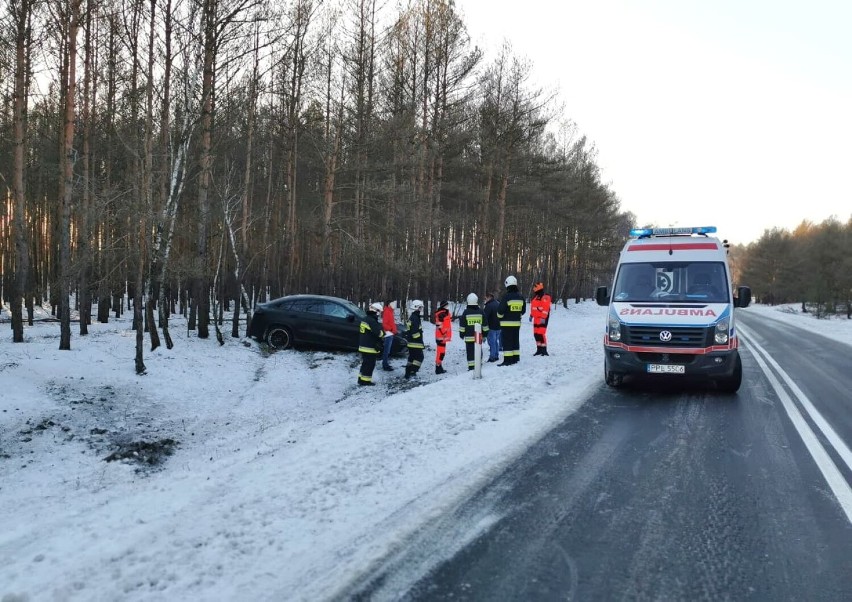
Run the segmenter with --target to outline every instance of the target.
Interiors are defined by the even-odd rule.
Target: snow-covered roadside
[[[775,306],[769,306],[756,304],[740,311],[757,314],[764,318],[785,323],[804,328],[843,343],[852,344],[852,320],[846,319],[845,315],[836,315],[828,317],[817,318],[814,313],[801,313],[801,304],[787,304]]]
[[[93,325],[89,337],[72,337],[72,351],[58,352],[58,324],[41,322],[26,331],[27,344],[0,343],[0,591],[0,600],[318,600],[344,593],[348,584],[404,542],[406,536],[458,504],[581,404],[602,381],[601,337],[606,309],[589,302],[557,308],[548,330],[550,357],[532,357],[532,329],[524,321],[521,364],[506,369],[487,364],[479,381],[466,371],[463,347],[457,336],[449,347],[448,374],[436,377],[431,369],[434,351],[428,352],[418,387],[402,389],[401,358],[394,373],[376,372],[377,387],[365,390],[354,385],[359,362],[355,354],[316,352],[265,353],[256,343],[227,338],[226,346],[185,336],[185,325],[175,319],[176,347],[145,354],[149,375],[137,377],[133,370],[134,336],[126,321]],[[852,341],[852,320],[816,320],[789,307],[756,306],[743,310],[806,327],[847,342]],[[162,463],[150,467],[132,459],[105,463],[109,454],[141,442],[159,443]]]
[[[58,324],[39,324],[27,330],[26,345],[3,344],[4,367],[0,373],[3,398],[0,425],[0,510],[5,528],[0,533],[0,595],[54,600],[177,599],[320,599],[331,594],[397,546],[409,532],[458,503],[582,403],[591,387],[600,386],[601,358],[600,337],[605,309],[588,302],[556,310],[549,329],[551,357],[532,357],[532,329],[524,322],[521,365],[507,368],[486,365],[480,382],[464,369],[464,349],[457,337],[449,346],[448,375],[434,376],[430,351],[420,376],[423,385],[397,392],[402,371],[375,373],[380,386],[365,391],[356,387],[357,355],[319,352],[262,353],[257,344],[228,339],[226,345],[179,336],[174,349],[146,354],[147,377],[133,374],[133,335],[125,323],[93,326],[90,337],[74,337],[71,352],[58,352]],[[103,462],[120,443],[176,441],[173,454],[158,467],[141,469],[136,461]]]

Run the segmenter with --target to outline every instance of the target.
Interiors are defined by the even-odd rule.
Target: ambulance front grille
[[[633,346],[646,346],[680,348],[701,348],[710,346],[711,329],[704,327],[677,327],[643,326],[632,325],[634,326],[625,326],[626,331],[624,339],[627,344]],[[666,332],[671,333],[670,337],[660,334]]]

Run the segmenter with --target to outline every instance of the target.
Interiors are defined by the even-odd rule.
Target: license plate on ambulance
[[[649,364],[647,367],[647,373],[668,374],[685,374],[685,365],[659,364]]]

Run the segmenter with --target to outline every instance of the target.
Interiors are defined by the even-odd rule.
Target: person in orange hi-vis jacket
[[[449,310],[447,301],[443,301],[439,303],[439,308],[434,315],[435,321],[436,353],[435,362],[436,366],[435,370],[436,374],[443,374],[445,371],[442,364],[445,356],[447,343],[452,339],[451,314]]]
[[[549,355],[547,349],[547,340],[546,331],[550,314],[552,301],[550,295],[544,292],[544,285],[541,281],[532,286],[534,295],[531,301],[531,320],[533,324],[533,333],[537,348],[534,355],[539,356],[545,356]]]

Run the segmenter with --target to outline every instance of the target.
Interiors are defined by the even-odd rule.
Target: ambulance
[[[611,292],[604,285],[596,290],[596,300],[599,305],[609,306],[604,339],[605,363],[605,382],[612,387],[620,387],[625,377],[642,375],[651,378],[681,379],[698,378],[714,384],[719,391],[734,393],[739,389],[742,379],[742,366],[739,354],[734,308],[748,306],[751,301],[751,289],[741,285],[734,294],[730,269],[727,259],[727,243],[712,236],[717,228],[709,227],[634,229],[620,254]]]

